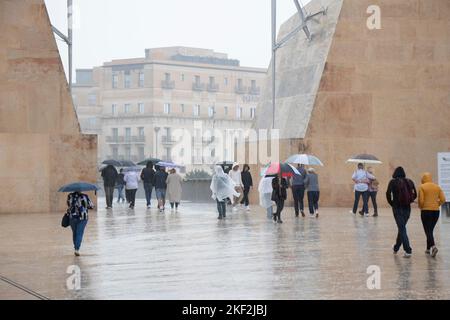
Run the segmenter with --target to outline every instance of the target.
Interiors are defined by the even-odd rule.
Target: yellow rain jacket
[[[446,202],[445,196],[440,186],[432,182],[432,177],[430,173],[424,173],[422,177],[422,183],[419,189],[419,207],[421,210],[438,211],[441,205]]]

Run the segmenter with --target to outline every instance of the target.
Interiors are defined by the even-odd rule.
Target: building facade
[[[146,49],[144,58],[117,60],[105,63],[101,67],[77,70],[77,79],[73,89],[73,95],[78,115],[83,132],[98,134],[99,148],[99,161],[109,158],[131,160],[137,162],[149,157],[154,157],[184,163],[189,171],[216,157],[221,160],[234,159],[229,150],[224,150],[224,143],[215,140],[217,133],[241,129],[251,128],[256,115],[256,110],[261,90],[261,84],[265,81],[266,69],[241,67],[238,60],[228,59],[227,55],[210,50],[184,47],[170,47],[166,48]]]

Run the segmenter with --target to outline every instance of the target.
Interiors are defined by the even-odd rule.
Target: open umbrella
[[[360,154],[356,155],[347,160],[347,163],[354,163],[373,164],[382,164],[382,163],[376,156],[368,154]]]
[[[172,162],[168,161],[167,162],[161,161],[155,164],[160,167],[171,168],[181,168],[185,166],[177,164],[176,164]]]
[[[323,164],[320,159],[312,155],[304,154],[297,154],[290,156],[286,161],[287,163],[300,164],[312,166],[316,165],[319,166],[323,166]]]
[[[276,163],[272,163],[269,165],[267,167],[263,172],[264,176],[276,176],[281,173],[282,177],[291,177],[296,174],[300,176],[300,173],[296,168],[291,165],[287,163],[274,162]]]
[[[63,186],[57,191],[60,192],[76,192],[93,191],[97,191],[99,188],[94,184],[89,183],[85,182],[75,182]]]
[[[122,165],[122,163],[120,161],[112,159],[108,159],[110,160],[106,160],[102,162],[102,164],[107,165],[111,165],[117,167],[121,167]]]
[[[139,172],[143,169],[140,167],[135,165],[135,166],[126,167],[122,170],[125,172],[127,172],[134,171]]]
[[[151,163],[155,164],[161,161],[161,159],[155,158],[148,158],[144,160],[137,163],[139,165],[145,165],[143,166],[147,165],[148,162],[153,162]]]

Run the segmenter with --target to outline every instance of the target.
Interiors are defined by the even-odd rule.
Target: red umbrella
[[[279,174],[281,170],[281,173],[282,177],[286,178],[287,177],[291,177],[296,174],[300,176],[300,173],[296,168],[289,164],[285,163],[275,162],[276,163],[271,163],[265,170],[263,174],[266,176],[275,176]]]

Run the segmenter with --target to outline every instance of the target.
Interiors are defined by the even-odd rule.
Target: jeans
[[[106,199],[106,203],[107,207],[112,207],[112,205],[114,194],[114,186],[108,186],[104,185],[105,195]]]
[[[410,217],[411,211],[410,207],[405,208],[399,207],[393,207],[394,218],[396,222],[398,229],[398,233],[395,246],[394,244],[394,251],[398,251],[402,245],[405,252],[410,254],[412,251],[410,245],[406,227],[408,221]]]
[[[362,192],[358,191],[355,191],[355,199],[353,209],[353,213],[356,214],[358,207],[360,198],[362,195],[363,201],[363,212],[367,214],[368,214],[368,204],[369,192],[367,191]]]
[[[165,200],[166,196],[166,189],[155,189],[157,199],[160,200]]]
[[[118,194],[117,202],[120,202],[120,200],[126,201],[125,200],[123,192],[125,186],[123,185],[119,185],[117,186]]]
[[[244,187],[243,192],[243,197],[240,203],[245,205],[246,206],[250,205],[249,204],[249,200],[248,195],[249,195],[250,187],[246,186],[248,187]]]
[[[272,219],[273,217],[273,207],[271,206],[266,209],[267,217],[268,219]]]
[[[371,191],[370,193],[369,191],[369,196],[372,202],[373,207],[375,215],[376,214],[378,213],[377,206],[376,198],[377,196],[377,191]]]
[[[421,213],[421,218],[424,230],[426,235],[427,241],[427,250],[428,250],[434,246],[435,246],[434,236],[433,235],[434,229],[438,221],[440,215],[440,211],[434,211],[422,210]]]
[[[284,199],[280,199],[276,201],[276,213],[274,215],[274,219],[279,221],[280,219],[281,221],[281,213],[284,207],[284,203],[285,201]]]
[[[151,204],[151,200],[153,185],[150,183],[144,183],[144,187],[146,200],[147,206],[150,206]]]
[[[85,228],[87,224],[88,220],[82,220],[74,218],[73,218],[71,219],[70,220],[70,225],[72,230],[73,236],[73,240],[74,248],[77,252],[80,249],[84,233]]]
[[[129,199],[128,198],[130,205],[130,207],[134,207],[135,205],[135,200],[137,189],[128,189],[130,190],[126,190],[128,191],[128,195]]]
[[[216,200],[217,204],[217,208],[219,213],[219,218],[223,218],[226,217],[226,202],[224,201],[220,201]]]
[[[317,211],[319,208],[318,203],[320,195],[320,192],[318,191],[307,191],[309,210],[310,214],[314,214],[316,209]]]
[[[292,188],[292,192],[294,200],[295,214],[298,215],[299,213],[299,209],[302,213],[304,210],[304,197],[305,189],[304,185],[293,185]]]

